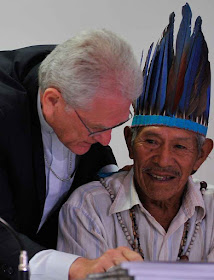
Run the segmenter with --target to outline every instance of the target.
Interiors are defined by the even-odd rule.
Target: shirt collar
[[[41,129],[46,132],[50,134],[54,132],[50,125],[47,123],[43,115],[41,107],[40,96],[40,88],[38,91],[37,106],[39,118],[41,126]]]
[[[181,206],[184,212],[188,218],[192,217],[194,213],[196,208],[198,208],[197,214],[198,213],[197,217],[197,221],[201,221],[204,217],[206,213],[205,212],[205,206],[203,197],[200,190],[200,181],[196,180],[193,181],[192,177],[190,176],[188,180],[187,189],[185,195],[183,199],[182,206]]]
[[[121,172],[121,174],[119,173],[110,177],[106,178],[106,185],[111,185],[111,189],[117,193],[114,201],[111,206],[109,210],[109,215],[131,209],[134,205],[139,205],[144,208],[141,203],[139,197],[137,193],[134,185],[133,174],[133,168],[127,173]],[[188,178],[187,189],[181,207],[188,218],[192,217],[197,206],[199,209],[197,217],[197,221],[202,220],[205,215],[205,207],[203,198],[200,191],[200,181],[193,182],[192,176]]]
[[[134,186],[133,177],[133,168],[127,173],[126,171],[125,175],[126,174],[124,177],[124,172],[121,172],[122,177],[117,175],[117,180],[110,180],[107,177],[106,184],[117,184],[116,188],[118,191],[114,201],[111,206],[109,210],[109,215],[131,209],[134,205],[141,204],[137,193]],[[115,190],[115,186],[112,186],[114,190]]]

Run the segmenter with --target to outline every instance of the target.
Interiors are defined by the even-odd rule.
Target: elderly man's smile
[[[179,172],[175,170],[159,170],[156,168],[147,168],[143,169],[143,174],[145,174],[149,176],[150,178],[151,179],[155,181],[165,182],[167,181],[171,181],[179,177],[180,177],[180,172]]]
[[[150,173],[146,173],[150,176],[155,180],[160,181],[167,181],[171,180],[175,178],[174,176],[170,176],[164,175],[163,176]]]

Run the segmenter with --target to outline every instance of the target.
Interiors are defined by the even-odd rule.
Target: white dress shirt
[[[183,233],[185,222],[190,218],[190,226],[184,251],[185,254],[193,235],[196,223],[201,222],[199,228],[189,255],[189,260],[195,262],[205,261],[214,262],[214,186],[208,185],[208,189],[202,197],[200,190],[200,183],[194,181],[189,177],[187,190],[180,209],[168,228],[167,232],[143,206],[134,187],[133,178],[133,169],[129,172],[119,172],[105,179],[106,184],[115,195],[115,199],[113,203],[108,192],[100,182],[91,182],[81,187],[74,191],[69,199],[63,206],[60,212],[59,220],[58,249],[65,252],[71,252],[89,258],[96,258],[102,255],[106,250],[122,246],[126,246],[131,249],[119,222],[116,213],[120,212],[124,223],[127,228],[131,238],[133,238],[132,223],[129,211],[135,205],[135,212],[141,246],[143,250],[146,261],[176,261]]]
[[[41,127],[42,136],[45,159],[46,189],[46,197],[44,209],[42,219],[38,231],[45,221],[54,205],[61,199],[66,195],[74,179],[74,174],[71,179],[67,181],[63,181],[57,178],[55,174],[51,170],[51,169],[56,173],[59,178],[63,179],[67,179],[75,170],[75,165],[76,155],[60,142],[57,136],[52,129],[45,120],[41,109],[40,100],[40,96],[38,93],[38,102],[37,106]]]
[[[69,180],[65,182],[62,181],[57,178],[50,169],[48,165],[50,165],[52,170],[57,174],[57,176],[64,179],[69,177],[75,170],[76,159],[76,155],[73,153],[60,142],[53,130],[46,122],[43,116],[40,103],[40,95],[38,92],[38,101],[37,105],[39,117],[41,125],[44,153],[48,162],[45,162],[46,184],[46,199],[42,218],[38,230],[39,230],[47,218],[55,204],[66,195],[73,181],[74,176]],[[53,250],[43,250],[35,255],[30,261],[30,280],[67,280],[70,266],[79,256]],[[117,166],[110,164],[101,169],[102,172],[113,172],[118,170]]]

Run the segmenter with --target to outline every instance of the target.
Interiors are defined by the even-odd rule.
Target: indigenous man
[[[191,176],[206,159],[213,147],[213,141],[205,137],[208,123],[210,92],[210,69],[207,46],[201,30],[201,18],[197,18],[193,33],[191,36],[191,10],[187,3],[183,8],[183,17],[177,37],[176,48],[176,55],[173,54],[173,35],[174,13],[170,17],[170,22],[155,50],[149,67],[151,48],[149,52],[143,73],[144,79],[144,91],[135,104],[135,114],[131,128],[125,127],[125,136],[130,156],[134,161],[133,169],[128,172],[120,172],[105,178],[101,178],[99,182],[92,182],[78,189],[65,204],[61,211],[58,244],[58,249],[63,251],[76,253],[89,258],[96,258],[108,249],[120,246],[126,246],[138,252],[145,260],[174,261],[182,259],[193,261],[214,261],[214,188],[204,182],[194,181]]]

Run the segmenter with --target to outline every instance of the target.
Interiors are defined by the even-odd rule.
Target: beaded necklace
[[[134,251],[138,252],[144,260],[144,255],[143,250],[140,243],[140,240],[138,232],[138,228],[136,220],[135,212],[134,208],[137,206],[133,206],[129,211],[129,214],[132,222],[133,240],[130,235],[127,228],[124,223],[120,212],[117,212],[116,215],[119,223],[121,227],[128,242]],[[184,225],[184,228],[182,237],[178,254],[177,260],[186,261],[188,261],[190,252],[195,240],[201,222],[196,222],[194,232],[189,245],[187,249],[185,254],[184,255],[184,250],[186,243],[188,235],[189,227],[190,227],[189,220],[189,218]],[[111,186],[107,186],[103,178],[99,178],[101,183],[109,193],[112,203],[114,202],[115,198],[115,196],[110,187]],[[203,196],[204,192],[205,193],[207,186],[206,182],[203,181],[199,183],[201,184],[200,190]]]

